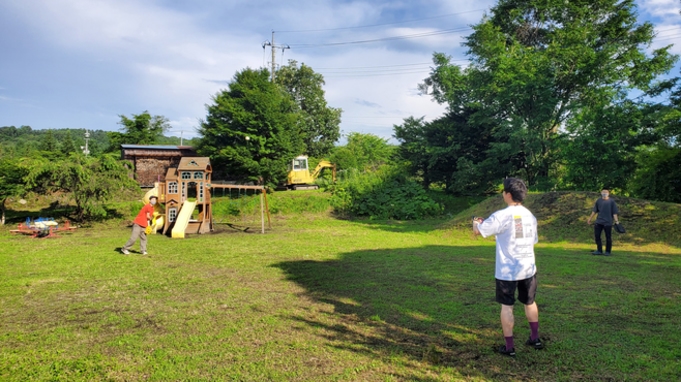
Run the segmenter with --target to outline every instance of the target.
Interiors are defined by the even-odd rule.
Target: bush
[[[681,148],[675,147],[658,147],[642,151],[637,156],[638,167],[631,183],[631,190],[634,196],[645,199],[679,203],[681,202]]]
[[[362,173],[354,172],[349,172],[335,185],[328,187],[332,192],[331,204],[338,213],[361,217],[368,217],[372,219],[392,219],[405,220],[418,219],[441,214],[443,209],[440,205],[432,200],[418,183],[408,177],[405,173],[394,167],[384,166],[373,172]]]

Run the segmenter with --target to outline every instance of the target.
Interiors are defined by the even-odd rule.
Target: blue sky
[[[29,125],[35,129],[81,128],[117,131],[120,113],[128,116],[145,111],[167,117],[173,127],[170,135],[196,136],[195,129],[206,114],[205,105],[212,102],[211,97],[226,86],[236,72],[246,67],[255,68],[271,64],[271,52],[262,48],[263,41],[271,41],[273,29],[275,45],[289,45],[290,49],[276,51],[277,65],[292,59],[310,66],[325,76],[328,105],[343,108],[341,129],[344,133],[355,132],[372,133],[385,138],[391,138],[393,125],[412,115],[430,120],[442,115],[444,108],[416,91],[417,84],[428,75],[433,52],[444,52],[456,59],[465,59],[462,38],[470,33],[469,25],[476,23],[495,1],[432,0],[417,2],[402,0],[331,1],[319,0],[278,1],[268,0],[197,1],[165,0],[2,0],[0,6],[0,125]],[[681,2],[677,0],[637,0],[640,20],[652,21],[660,35],[652,48],[674,43],[673,53],[681,54]],[[412,36],[404,39],[384,40],[394,36]],[[671,75],[680,75],[677,65]],[[380,40],[372,43],[356,43],[367,40]]]

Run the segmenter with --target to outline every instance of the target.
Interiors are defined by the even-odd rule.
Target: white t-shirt
[[[478,225],[478,229],[484,238],[496,234],[496,261],[495,278],[500,280],[513,281],[523,280],[532,277],[536,272],[534,246],[538,241],[536,217],[522,205],[508,207],[495,213]]]

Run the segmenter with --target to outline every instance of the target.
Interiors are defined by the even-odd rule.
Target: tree
[[[49,161],[38,159],[30,166],[28,174],[24,177],[27,187],[48,193],[53,192],[67,192],[76,204],[75,214],[78,220],[103,217],[108,213],[103,205],[119,192],[125,189],[138,187],[135,181],[128,176],[130,169],[126,167],[126,163],[119,160],[117,154],[107,154],[100,156],[86,156],[81,153],[73,153],[66,159]]]
[[[331,155],[330,160],[340,169],[376,170],[379,166],[390,163],[395,152],[396,147],[387,143],[387,140],[372,134],[366,134],[354,132],[347,135],[347,145],[335,148]]]
[[[681,147],[673,147],[666,145],[660,145],[653,147],[643,147],[639,152],[636,159],[638,164],[631,186],[631,190],[634,196],[641,198],[671,202],[677,203],[681,203]]]
[[[110,141],[110,151],[118,150],[121,144],[129,144],[148,145],[155,144],[171,126],[168,119],[161,115],[151,116],[147,110],[140,114],[133,114],[131,119],[123,115],[119,115],[120,119],[119,125],[122,125],[122,132],[109,132],[108,134]]]
[[[54,136],[52,129],[48,129],[44,135],[40,146],[41,150],[53,153],[57,151],[57,148],[58,144]]]
[[[504,164],[512,157],[513,171],[507,175],[523,176],[534,186],[554,180],[557,166],[557,145],[563,126],[581,113],[594,113],[596,109],[625,102],[632,90],[647,92],[655,88],[655,79],[670,69],[676,59],[666,47],[647,53],[646,49],[655,35],[651,23],[637,24],[634,0],[569,1],[549,0],[540,2],[527,0],[501,0],[481,22],[474,26],[474,32],[465,40],[471,62],[465,71],[453,68],[448,57],[441,54],[433,55],[436,67],[420,89],[429,89],[438,102],[447,103],[450,110],[455,111],[465,107],[474,107],[477,111],[471,118],[480,121],[494,120],[493,141],[488,151],[488,156]]]
[[[665,145],[663,134],[666,116],[669,112],[669,107],[659,104],[643,104],[631,101],[626,101],[619,104],[593,109],[589,112],[583,112],[568,121],[563,138],[559,145],[560,151],[558,155],[564,168],[560,188],[597,190],[605,186],[626,191],[637,167],[637,151],[644,147],[649,148],[659,144]]]
[[[71,153],[75,153],[77,150],[71,134],[71,130],[68,130],[62,143],[60,149],[62,153],[66,156],[70,155]]]
[[[8,198],[19,195],[24,191],[24,178],[28,173],[27,168],[22,165],[24,161],[6,156],[0,156],[0,225],[5,225],[5,203]]]
[[[288,65],[282,67],[277,71],[276,82],[283,87],[292,97],[302,115],[301,122],[301,131],[303,135],[307,154],[314,157],[323,157],[329,153],[340,136],[341,109],[328,107],[325,98],[325,93],[322,87],[325,83],[322,75],[314,72],[312,68],[303,64],[299,68],[296,60],[289,60]]]
[[[248,180],[266,184],[277,185],[285,180],[287,165],[291,159],[303,152],[305,147],[301,130],[301,117],[296,105],[288,94],[280,87],[270,82],[268,69],[245,69],[236,73],[228,89],[220,92],[213,97],[213,104],[207,106],[208,115],[199,128],[201,140],[197,150],[201,155],[209,156],[213,163],[213,168],[236,180]]]
[[[476,109],[466,107],[459,110],[449,111],[446,115],[431,122],[425,122],[421,119],[406,118],[402,125],[394,125],[395,138],[400,141],[399,154],[408,164],[414,174],[421,177],[423,186],[427,188],[432,182],[444,184],[447,192],[458,194],[472,194],[486,193],[494,190],[499,180],[512,169],[513,158],[506,158],[505,162],[500,162],[490,155],[495,141],[493,134],[493,124],[472,119],[473,115],[481,116]]]

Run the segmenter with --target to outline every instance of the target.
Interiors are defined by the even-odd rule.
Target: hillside
[[[524,204],[538,218],[540,239],[553,242],[562,241],[578,241],[591,242],[593,233],[592,226],[587,226],[586,222],[593,206],[600,194],[593,192],[547,192],[549,193],[530,194]],[[620,221],[627,230],[627,234],[619,235],[613,232],[617,241],[635,244],[641,244],[661,242],[681,247],[681,204],[649,201],[614,195],[611,197],[617,202],[620,212]],[[459,228],[469,228],[472,215],[484,217],[505,206],[501,194],[487,199],[455,216],[447,225]]]

